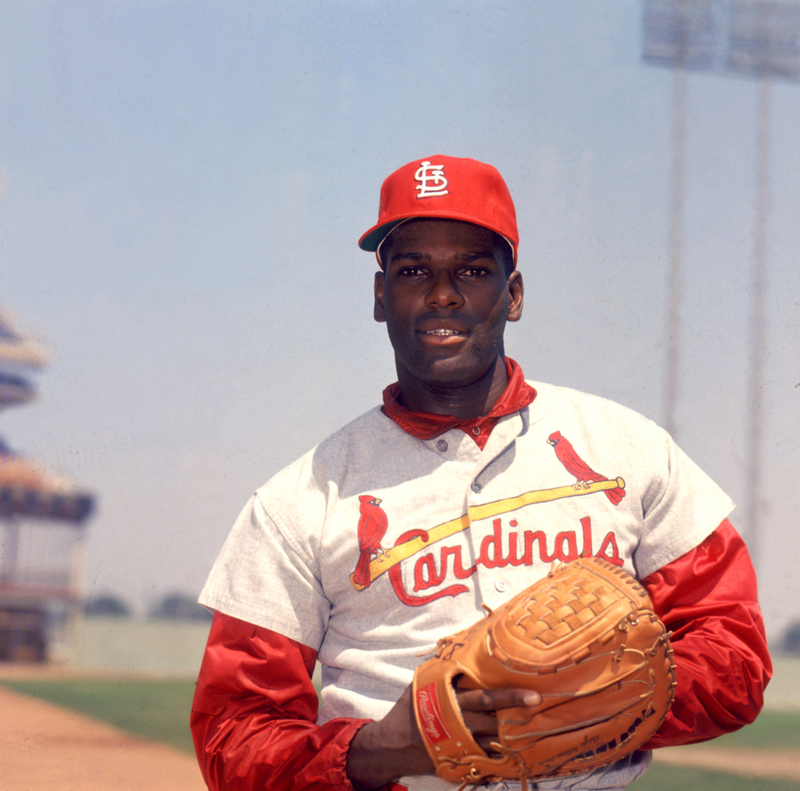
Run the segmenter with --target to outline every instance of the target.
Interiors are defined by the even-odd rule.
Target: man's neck
[[[508,376],[505,358],[500,354],[490,369],[478,380],[470,384],[449,386],[441,385],[431,385],[409,375],[407,371],[398,366],[399,401],[407,409],[412,411],[432,414],[451,415],[462,419],[472,419],[488,414],[508,385]]]

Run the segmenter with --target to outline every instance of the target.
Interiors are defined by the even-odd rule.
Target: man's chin
[[[436,360],[426,367],[425,372],[418,378],[429,387],[443,389],[459,389],[472,386],[488,377],[491,378],[494,368],[493,364],[478,367],[474,363],[470,364],[457,358]]]

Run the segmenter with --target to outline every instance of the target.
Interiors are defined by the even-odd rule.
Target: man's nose
[[[460,307],[464,302],[463,297],[452,274],[446,270],[440,270],[434,274],[428,296],[428,303],[431,307],[448,308]]]

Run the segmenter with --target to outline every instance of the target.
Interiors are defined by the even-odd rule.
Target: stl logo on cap
[[[415,181],[419,182],[415,189],[419,192],[417,199],[432,197],[440,197],[448,194],[447,186],[448,182],[444,175],[444,165],[432,165],[430,161],[423,161],[414,176]]]
[[[471,223],[487,228],[502,236],[512,247],[515,265],[519,240],[514,204],[507,186],[495,167],[470,158],[462,158],[436,154],[423,159],[413,160],[395,171],[384,180],[381,188],[377,223],[360,237],[359,247],[376,253],[378,265],[382,267],[380,247],[389,234],[400,224],[412,219],[437,219],[454,220]]]

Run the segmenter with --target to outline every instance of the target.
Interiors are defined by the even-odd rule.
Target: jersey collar
[[[500,418],[518,411],[532,403],[537,394],[535,389],[525,382],[522,370],[518,364],[508,356],[505,359],[509,381],[507,387],[487,415],[469,419],[462,419],[454,416],[410,411],[399,403],[400,388],[397,382],[390,385],[383,391],[383,413],[391,419],[405,431],[418,439],[429,440],[452,429],[460,429],[473,439],[479,447],[483,449],[494,427]]]

